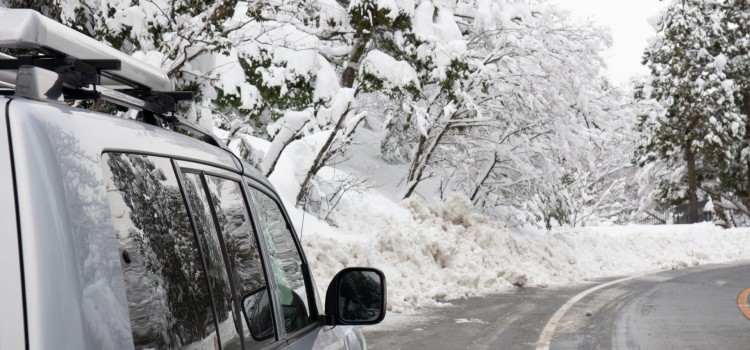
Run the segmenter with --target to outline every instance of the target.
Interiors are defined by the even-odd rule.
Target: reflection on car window
[[[305,284],[301,268],[302,260],[293,239],[293,232],[289,229],[280,207],[273,199],[261,191],[251,188],[251,198],[258,214],[263,235],[267,244],[274,277],[279,290],[279,295],[283,310],[286,330],[291,333],[302,328],[315,321],[310,312],[308,301],[308,289]]]
[[[168,159],[155,157],[112,153],[102,155],[102,165],[107,183],[110,206],[119,244],[121,261],[126,289],[133,342],[136,349],[158,349],[209,348],[217,341],[210,293],[206,284],[206,276],[201,263],[201,256],[193,235],[187,210],[171,163]]]
[[[183,173],[185,181],[185,192],[194,221],[199,244],[203,253],[210,290],[212,294],[215,307],[217,321],[219,326],[219,334],[221,342],[224,348],[232,345],[239,348],[240,339],[235,321],[232,304],[233,297],[222,252],[220,239],[212,218],[210,205],[199,174]]]
[[[271,305],[268,296],[265,277],[255,234],[242,193],[240,184],[234,181],[212,176],[206,176],[209,191],[226,247],[234,282],[239,296],[250,332],[250,336],[256,341],[270,340],[262,343],[270,342],[275,334],[273,325]],[[246,336],[246,342],[250,345],[250,337]]]

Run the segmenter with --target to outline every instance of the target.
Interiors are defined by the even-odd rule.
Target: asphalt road
[[[597,281],[584,285],[556,288],[521,288],[513,292],[453,302],[451,306],[430,309],[418,316],[396,315],[381,325],[362,328],[370,346],[373,350],[420,349],[599,349],[750,349],[750,309],[747,305],[750,292],[750,262],[730,265],[709,265],[677,270],[670,270],[638,277],[617,278]]]

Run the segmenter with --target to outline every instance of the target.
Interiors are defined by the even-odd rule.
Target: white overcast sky
[[[626,83],[631,76],[648,74],[648,70],[640,64],[643,51],[647,44],[647,38],[655,36],[655,31],[648,22],[648,18],[657,16],[669,1],[649,0],[549,0],[560,7],[568,9],[574,18],[590,19],[599,25],[609,27],[612,35],[612,47],[603,54],[609,69],[604,73],[617,85]]]

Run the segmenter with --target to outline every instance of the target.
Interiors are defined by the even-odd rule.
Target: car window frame
[[[311,317],[317,320],[302,328],[291,333],[287,333],[285,327],[280,327],[284,333],[284,337],[290,344],[304,337],[315,330],[321,327],[321,310],[319,310],[318,297],[315,284],[311,276],[309,265],[297,233],[285,207],[276,192],[262,183],[247,176],[243,176],[243,184],[246,188],[247,197],[248,201],[250,198],[250,189],[254,189],[259,191],[268,196],[279,208],[290,232],[296,249],[300,257],[303,266],[301,268],[305,285]],[[261,233],[260,220],[258,216],[258,210],[251,200],[246,203],[250,206],[254,223],[257,225],[255,229],[262,244],[263,252],[267,259],[270,259],[265,238]],[[283,311],[280,302],[277,304],[277,315],[279,324],[284,325]],[[274,278],[272,278],[276,287],[272,293],[275,293],[274,297],[278,300],[279,296],[279,291]],[[267,271],[272,276],[273,272]],[[270,260],[268,265],[270,269]]]
[[[274,327],[274,341],[261,349],[272,349],[285,347],[287,345],[286,338],[286,331],[279,325],[283,325],[283,315],[280,302],[278,299],[278,288],[270,270],[270,260],[263,236],[259,230],[259,222],[250,198],[250,194],[245,181],[250,178],[221,168],[217,168],[206,164],[185,160],[174,159],[174,166],[182,185],[182,174],[187,173],[200,174],[202,185],[206,181],[205,176],[211,176],[231,181],[237,182],[240,186],[245,206],[250,220],[250,224],[253,229],[252,236],[256,240],[260,254],[262,269],[267,287],[269,291],[269,299],[272,306]],[[216,215],[215,210],[212,206],[211,211],[212,219],[215,225],[219,224]],[[233,295],[238,295],[237,288],[231,278],[230,278]],[[226,259],[226,248],[222,237],[222,253]],[[224,235],[218,227],[219,235]],[[238,298],[235,298],[238,303],[241,302]],[[239,305],[241,311],[243,305]],[[209,201],[212,201],[209,194]],[[242,322],[248,326],[247,322]],[[231,275],[229,270],[226,272]]]
[[[235,328],[242,327],[243,323],[240,318],[242,314],[242,309],[237,296],[237,289],[233,281],[224,238],[221,229],[218,225],[218,220],[212,200],[207,190],[207,186],[204,172],[200,171],[186,170],[180,167],[176,160],[172,159],[172,163],[176,173],[188,210],[195,236],[203,256],[204,269],[208,275],[205,257],[206,252],[203,252],[204,247],[202,247],[198,238],[198,232],[194,217],[197,211],[192,207],[192,203],[188,200],[186,190],[184,187],[187,180],[184,176],[187,174],[194,174],[199,175],[200,185],[199,191],[205,191],[211,223],[216,233],[220,248],[222,262],[224,266],[224,270],[230,292],[232,303]],[[243,348],[245,343],[244,332],[238,331],[238,335]],[[215,317],[217,324],[217,334],[219,334],[218,318]],[[216,306],[214,304],[214,310],[216,316]],[[217,297],[212,294],[212,300]],[[211,288],[210,293],[215,293]]]

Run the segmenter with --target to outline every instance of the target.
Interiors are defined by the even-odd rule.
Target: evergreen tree
[[[725,75],[733,81],[734,100],[737,112],[741,115],[740,126],[737,132],[741,135],[741,141],[727,147],[732,153],[728,160],[728,165],[717,169],[716,174],[720,181],[707,188],[718,198],[724,201],[717,201],[720,207],[736,210],[750,216],[750,170],[750,77],[748,73],[750,69],[750,3],[746,0],[727,0],[713,5],[721,12],[722,49],[726,59]]]
[[[639,119],[638,127],[645,137],[638,149],[637,160],[641,166],[653,162],[660,162],[673,170],[673,174],[661,181],[659,197],[664,202],[676,204],[686,201],[697,203],[702,184],[712,181],[712,174],[730,164],[734,156],[731,150],[732,145],[737,144],[741,122],[733,97],[734,85],[725,72],[727,60],[722,48],[725,44],[721,24],[723,14],[718,7],[706,2],[687,0],[676,0],[671,3],[658,24],[656,41],[645,50],[644,61],[651,71],[651,80],[636,90],[636,98],[642,101],[652,99],[658,101],[662,108],[643,115]]]

